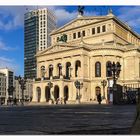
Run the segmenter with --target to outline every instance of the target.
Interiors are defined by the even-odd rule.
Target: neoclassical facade
[[[102,97],[104,93],[103,90],[102,81],[112,78],[112,73],[107,68],[107,66],[114,61],[115,63],[119,63],[121,67],[120,75],[117,81],[120,85],[135,83],[140,83],[140,39],[139,35],[132,30],[129,26],[122,22],[115,16],[110,12],[105,16],[98,16],[88,17],[79,15],[78,17],[65,25],[55,30],[51,34],[52,46],[43,51],[41,51],[36,54],[37,64],[37,77],[34,81],[33,86],[33,98],[32,102],[48,102],[51,97],[54,101],[55,100],[66,97],[67,103],[75,103],[77,98],[77,94],[79,94],[80,100],[82,102],[88,102],[95,101],[97,92],[101,92]],[[75,85],[76,79],[83,84],[79,92]],[[67,40],[63,41],[59,39],[65,34]],[[105,98],[107,98],[107,93],[108,81],[105,89]]]

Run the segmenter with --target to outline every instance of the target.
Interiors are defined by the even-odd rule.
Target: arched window
[[[101,77],[101,63],[100,62],[96,62],[95,65],[95,77]]]
[[[41,66],[41,77],[44,77],[45,75],[45,66]]]
[[[51,63],[49,66],[49,77],[53,76],[53,65]]]
[[[61,74],[62,76],[62,64],[60,63],[57,64],[58,72],[58,73],[59,78]]]
[[[112,73],[111,68],[112,65],[110,61],[106,62],[106,77],[112,77]]]
[[[75,77],[78,77],[80,73],[80,71],[81,63],[78,59],[75,64]]]
[[[71,64],[72,63],[68,62],[66,64],[66,78],[69,78],[71,76],[70,69]]]

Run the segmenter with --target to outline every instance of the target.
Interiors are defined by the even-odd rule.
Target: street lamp
[[[114,98],[115,95],[115,91],[117,90],[116,84],[116,81],[118,78],[120,74],[121,68],[121,66],[119,62],[116,63],[116,65],[114,61],[112,64],[107,67],[108,70],[112,72],[113,76],[112,74],[113,78],[113,103],[114,103],[118,102],[115,100],[117,100],[115,96]]]
[[[26,87],[25,88],[26,81],[27,83],[27,78],[25,77],[26,78],[22,78],[19,74],[18,81],[19,82],[22,93],[22,101],[21,102],[23,106],[24,104],[24,91]]]
[[[105,86],[107,85],[107,81],[106,80],[102,80],[104,81],[101,81],[101,83],[103,87],[103,99],[105,99]]]
[[[78,102],[79,104],[80,102],[80,90],[83,86],[83,83],[77,80],[76,80],[74,84],[75,84],[76,89],[79,89],[79,95],[77,91],[76,93],[76,99]]]
[[[8,92],[9,96],[8,99],[10,102],[11,105],[11,100],[13,97],[13,92],[15,89],[15,87],[11,86],[8,88]]]
[[[51,91],[52,86],[53,88],[53,84],[54,83],[50,82],[49,81],[48,86],[50,90],[51,96],[51,105],[53,102],[53,95]]]

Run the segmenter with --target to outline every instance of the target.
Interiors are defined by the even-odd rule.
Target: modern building
[[[32,88],[33,90],[32,86],[32,82],[34,82],[30,79],[27,79],[25,86],[24,95],[25,102],[26,101],[31,101],[32,97]],[[13,98],[15,98],[20,101],[22,98],[22,96],[21,85],[19,84],[18,77],[15,76],[14,80],[14,84],[15,90],[14,91]]]
[[[91,16],[89,17],[81,15],[78,15],[78,17],[65,25],[59,28],[51,33],[52,42],[52,46],[48,48],[43,51],[36,54],[37,62],[37,77],[33,84],[33,102],[48,102],[50,98],[56,100],[59,98],[66,98],[68,103],[75,102],[77,98],[77,94],[80,98],[81,102],[88,102],[92,101],[97,100],[96,94],[100,92],[103,97],[104,92],[107,100],[107,88],[111,83],[107,82],[107,86],[103,87],[103,80],[108,81],[108,79],[112,79],[112,73],[108,66],[113,62],[121,65],[120,75],[117,80],[117,83],[122,86],[126,84],[139,84],[140,82],[140,35],[135,32],[126,24],[120,20],[110,11],[104,16]],[[77,90],[76,86],[77,80],[82,84],[81,89]]]
[[[28,78],[32,79],[36,77],[36,61],[35,54],[38,52],[36,51],[41,51],[45,49],[51,45],[51,39],[49,33],[56,28],[56,20],[54,14],[49,10],[45,8],[43,9],[39,9],[27,12],[24,17],[24,76],[26,76]]]
[[[5,102],[6,92],[6,77],[4,73],[0,72],[0,105],[4,103]]]
[[[0,72],[4,74],[5,74],[6,78],[6,91],[5,100],[5,104],[7,104],[7,101],[9,97],[13,97],[13,92],[9,89],[13,89],[14,84],[13,86],[14,82],[14,72],[11,70],[7,68],[0,68]]]

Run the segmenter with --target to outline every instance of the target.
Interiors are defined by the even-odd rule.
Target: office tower
[[[7,101],[8,99],[13,97],[13,86],[14,80],[13,82],[14,78],[14,72],[7,68],[0,68],[0,72],[4,74],[5,74],[6,78],[6,91],[5,100],[5,104],[7,104]]]
[[[42,8],[44,9],[39,9],[27,12],[24,17],[24,77],[25,75],[28,79],[32,79],[36,77],[36,60],[35,55],[37,52],[38,51],[42,51],[51,45],[51,39],[49,34],[52,33],[50,32],[56,28],[56,20],[54,14],[46,8]]]
[[[5,100],[6,92],[6,75],[4,73],[0,72],[0,105],[4,104]]]

